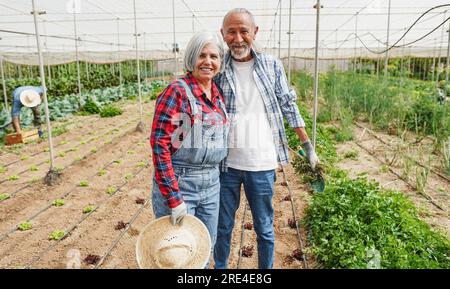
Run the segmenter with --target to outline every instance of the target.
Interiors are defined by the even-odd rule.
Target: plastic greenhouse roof
[[[313,7],[316,1],[308,0],[301,1],[277,0],[230,0],[226,1],[208,0],[135,0],[138,37],[138,46],[142,58],[150,59],[172,58],[172,46],[176,42],[182,50],[194,32],[202,30],[219,32],[223,17],[231,8],[242,7],[249,9],[255,16],[256,23],[259,27],[257,39],[261,47],[277,50],[279,36],[281,40],[282,55],[287,55],[289,23],[289,5],[292,1],[291,55],[302,57],[312,57],[315,44],[316,11]],[[132,59],[134,55],[134,23],[133,0],[35,0],[37,10],[46,12],[38,16],[44,58],[51,63],[69,62],[75,58],[74,16],[75,16],[78,41],[79,59],[88,61],[113,62],[119,59]],[[356,54],[374,58],[382,54],[371,53],[366,47],[374,51],[382,51],[386,47],[389,0],[321,0],[319,46],[321,50],[320,57],[326,58],[352,57]],[[389,44],[396,42],[422,13],[436,6],[448,4],[432,10],[421,18],[398,44],[406,47],[392,49],[392,55],[445,56],[447,51],[450,8],[448,1],[434,0],[391,0]],[[31,0],[0,0],[0,54],[8,61],[34,64],[38,61],[35,56],[37,50]],[[173,14],[175,17],[175,41],[174,36]],[[280,4],[281,6],[281,38],[280,32]],[[429,33],[423,40],[413,42]],[[73,8],[75,2],[75,14]]]

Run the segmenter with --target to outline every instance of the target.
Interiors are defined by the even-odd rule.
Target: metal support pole
[[[3,59],[2,55],[1,57],[0,55],[0,66],[2,82],[4,98],[5,106],[6,111],[9,111],[7,97],[6,86],[4,74]]]
[[[135,46],[137,71],[138,91],[139,100],[140,114],[140,121],[138,125],[138,129],[141,130],[144,126],[143,121],[143,117],[142,98],[141,93],[140,66],[139,61],[138,40],[137,24],[136,17],[136,5],[135,0],[133,0],[134,18]]]
[[[281,4],[282,6],[282,0],[278,0],[280,1],[279,8],[280,6],[279,11],[279,31],[278,48],[278,58],[281,59],[281,25],[282,13],[282,9]]]
[[[43,26],[45,37],[44,47],[47,54],[49,53],[48,50],[47,42],[48,40],[47,35],[46,24],[46,20],[43,20]],[[50,61],[47,61],[47,66],[48,78],[50,88],[52,86],[52,82],[51,71]]]
[[[354,48],[354,52],[353,69],[354,73],[356,73],[357,59],[356,55],[356,51],[358,27],[358,16],[359,12],[358,11],[355,15],[355,33]]]
[[[321,7],[320,3],[320,0],[317,0],[317,3],[315,7],[317,11],[316,16],[316,30],[315,49],[314,70],[314,99],[313,116],[313,120],[312,137],[313,147],[316,147],[316,131],[317,131],[316,127],[316,123],[318,108],[318,54],[319,38],[319,34],[320,12]]]
[[[388,66],[389,52],[388,47],[389,49],[389,42],[390,24],[390,18],[391,4],[391,0],[389,0],[388,7],[388,14],[387,31],[386,50],[385,54],[384,73],[384,77],[386,81],[388,74]]]
[[[73,23],[74,27],[75,45],[76,60],[77,74],[77,79],[78,89],[79,101],[80,107],[82,106],[81,89],[80,70],[79,60],[78,57],[78,38],[77,33],[76,14],[76,9],[75,5],[76,1],[74,1],[73,4],[72,9],[73,7]]]
[[[37,44],[39,64],[39,68],[41,83],[43,90],[44,108],[47,127],[50,158],[50,168],[49,172],[54,171],[54,156],[52,138],[52,133],[50,121],[49,117],[49,113],[47,97],[47,91],[46,87],[44,70],[43,59],[41,48],[40,37],[38,25],[37,20],[37,12],[35,4],[35,0],[32,0],[32,4],[33,12],[32,12],[34,20],[36,40]]]
[[[447,30],[448,36],[447,54],[446,63],[446,74],[445,79],[446,83],[446,87],[447,89],[449,78],[449,74],[450,52],[450,20],[449,23],[449,29]]]
[[[288,82],[290,85],[291,81],[291,33],[292,35],[291,28],[291,24],[292,6],[292,0],[290,0],[289,5],[289,19],[288,44]]]
[[[174,61],[174,71],[175,79],[177,76],[178,69],[177,56],[177,47],[176,38],[175,15],[174,0],[172,0],[173,19],[173,39],[174,45],[173,43]]]
[[[117,18],[117,58],[118,62],[119,78],[119,83],[120,87],[122,86],[122,66],[120,54],[120,28],[119,24],[120,18]],[[120,97],[122,97],[122,92],[121,88],[119,90]]]

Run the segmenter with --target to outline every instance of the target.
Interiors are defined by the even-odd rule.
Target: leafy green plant
[[[129,173],[128,173],[123,177],[128,181],[133,178],[133,174]]]
[[[77,185],[80,187],[88,187],[89,185],[88,181],[79,181],[81,182]]]
[[[106,174],[108,172],[106,170],[102,169],[97,173],[98,176],[102,176]]]
[[[59,240],[63,238],[65,234],[65,231],[61,230],[56,230],[52,232],[49,236],[49,240]]]
[[[66,156],[67,155],[63,152],[59,152],[58,154],[59,155],[57,156],[62,158]]]
[[[141,168],[146,166],[145,162],[139,162],[135,165],[138,167],[142,167]]]
[[[26,221],[21,223],[20,223],[18,227],[18,228],[20,231],[24,231],[32,229],[32,223],[28,221]]]
[[[52,206],[58,207],[63,206],[65,204],[64,200],[60,199],[55,199],[57,200],[54,200],[52,204],[54,205]]]
[[[120,159],[116,159],[118,160],[114,160],[114,163],[119,164],[120,164],[124,161]]]
[[[84,214],[92,212],[94,210],[94,206],[90,205],[88,206],[86,206],[83,210],[83,212]]]
[[[9,198],[10,196],[7,194],[3,193],[1,194],[0,195],[0,201],[3,201]]]
[[[12,175],[8,177],[9,182],[10,181],[14,181],[19,179],[19,176],[17,175]]]
[[[2,174],[6,172],[7,170],[7,168],[0,166],[0,174]]]
[[[343,158],[345,159],[349,159],[356,160],[358,159],[358,156],[359,154],[357,150],[350,150],[352,151],[348,151],[343,154]]]
[[[124,111],[120,108],[114,105],[108,105],[101,109],[100,114],[101,117],[115,117],[113,116],[121,115],[123,112]]]
[[[30,171],[38,171],[39,169],[40,168],[35,165],[33,165],[30,167]]]
[[[20,160],[26,160],[30,157],[26,155],[22,156],[21,155]]]
[[[97,148],[96,147],[92,147],[94,148],[91,148],[90,152],[93,153],[97,152]]]
[[[108,187],[107,192],[106,190],[107,194],[111,195],[115,193],[117,190],[118,189],[114,186],[110,186],[112,187]]]

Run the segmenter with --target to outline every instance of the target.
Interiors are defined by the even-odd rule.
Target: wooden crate
[[[37,129],[35,129],[28,131],[24,131],[20,134],[14,133],[6,135],[5,140],[6,145],[11,145],[21,143],[26,143],[35,140],[39,138],[38,131]]]

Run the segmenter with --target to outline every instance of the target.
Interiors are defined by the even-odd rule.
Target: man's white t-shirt
[[[256,85],[253,75],[253,71],[254,59],[250,61],[244,62],[237,62],[233,60],[232,64],[234,71],[236,83],[236,96],[235,100],[236,108],[236,114],[230,118],[230,130],[228,143],[229,147],[229,152],[227,158],[227,165],[232,168],[241,170],[254,171],[258,171],[269,170],[277,168],[277,154],[272,132],[262,97]]]

